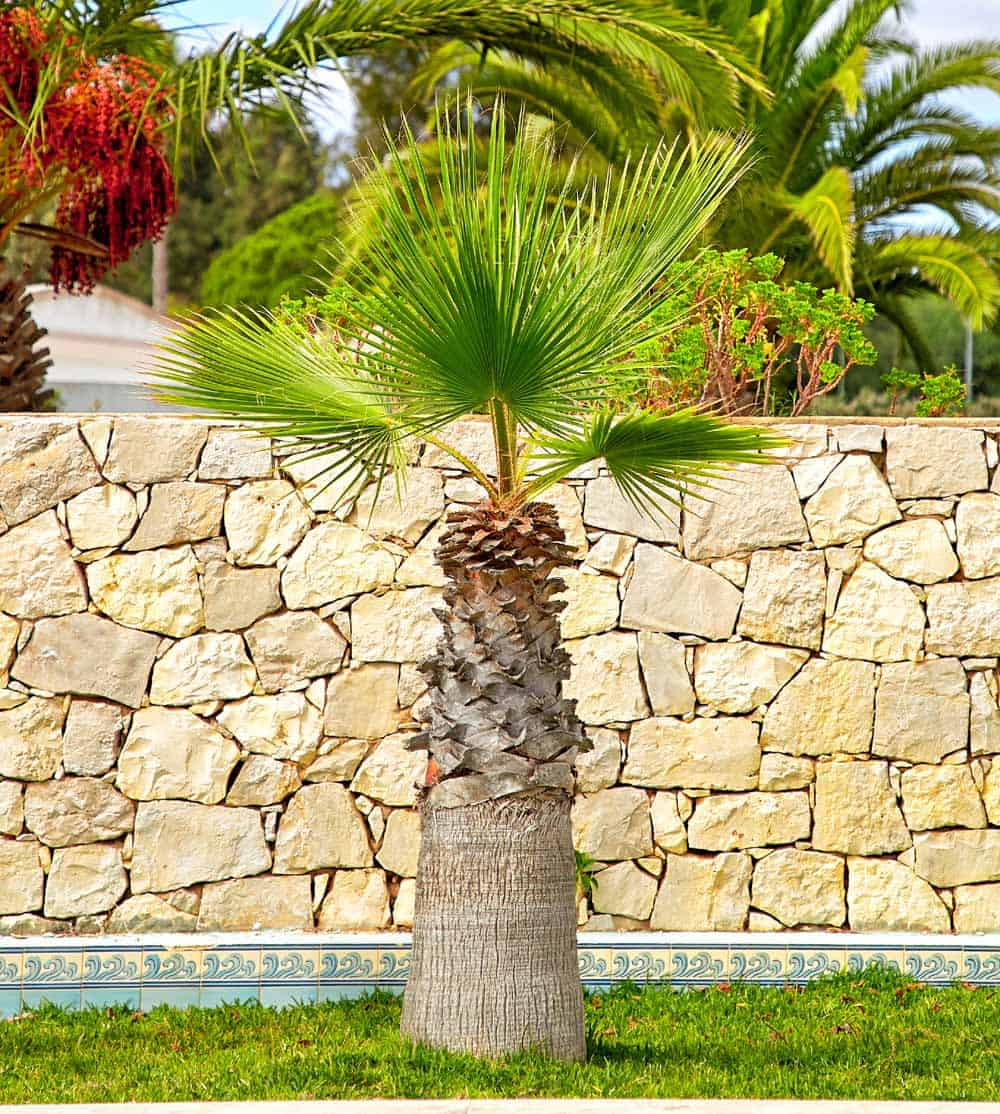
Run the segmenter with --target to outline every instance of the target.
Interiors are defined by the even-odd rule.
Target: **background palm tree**
[[[561,697],[569,660],[559,641],[560,580],[552,573],[572,558],[545,490],[587,463],[601,460],[631,502],[648,510],[715,475],[729,462],[755,459],[774,440],[762,431],[730,426],[707,414],[621,411],[612,402],[644,367],[634,354],[652,332],[649,313],[667,293],[657,282],[704,228],[745,166],[745,144],[717,141],[681,155],[661,148],[589,188],[581,205],[574,172],[562,178],[545,147],[523,126],[509,145],[502,105],[493,112],[485,156],[474,136],[476,113],[469,105],[456,136],[443,114],[432,164],[412,134],[379,165],[362,194],[374,229],[370,261],[343,291],[336,332],[234,311],[203,318],[166,343],[153,378],[163,399],[259,423],[295,454],[331,454],[338,462],[328,478],[355,490],[372,479],[405,485],[407,452],[420,437],[440,447],[476,477],[487,494],[482,504],[449,513],[436,554],[446,575],[441,644],[421,668],[430,686],[426,730],[409,742],[428,751],[411,973],[404,1003],[403,1032],[422,1043],[489,1056],[535,1046],[566,1060],[585,1056],[575,937],[574,863],[570,827],[573,759],[586,742],[572,702]],[[448,423],[470,413],[489,416],[494,441],[496,468],[483,470],[448,443]]]

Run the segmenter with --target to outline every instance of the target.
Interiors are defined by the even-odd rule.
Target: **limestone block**
[[[887,762],[851,761],[847,762],[820,762],[816,770],[816,791],[812,843],[815,849],[858,855],[890,854],[907,849],[912,841],[889,780]]]
[[[430,525],[443,514],[445,505],[442,476],[437,469],[424,467],[413,467],[405,470],[399,490],[391,478],[380,484],[370,484],[360,495],[350,518],[351,523],[372,537],[381,538],[391,536],[401,538],[409,544],[415,544]]]
[[[751,904],[772,915],[789,928],[799,925],[843,925],[846,915],[844,862],[838,856],[783,847],[756,863],[752,881]]]
[[[86,590],[82,574],[72,557],[69,545],[64,541],[55,512],[48,511],[0,535],[0,610],[14,616],[31,619],[83,611],[87,605]]]
[[[887,428],[886,470],[890,486],[897,499],[931,498],[987,489],[989,480],[983,446],[983,431],[956,427],[901,426]]]
[[[711,856],[668,856],[665,876],[660,886],[652,912],[650,926],[654,930],[677,931],[742,931],[747,918],[752,861],[745,852],[732,852]]]
[[[830,453],[815,457],[803,459],[793,465],[791,471],[798,495],[800,499],[807,499],[818,491],[833,470],[844,458],[844,453]]]
[[[736,643],[710,643],[696,647],[694,661],[695,687],[699,703],[713,706],[719,711],[729,713],[748,712],[770,701],[810,657],[806,651],[745,641]]]
[[[851,423],[836,427],[835,436],[838,447],[842,452],[860,452],[881,453],[883,448],[884,428],[878,425],[860,424]]]
[[[267,691],[274,692],[314,677],[335,673],[340,669],[348,644],[337,629],[312,612],[284,612],[260,619],[247,629],[245,637],[262,684]]]
[[[20,623],[13,617],[0,613],[0,684],[5,683],[8,675],[7,671],[13,659],[20,631]]]
[[[404,877],[416,877],[421,836],[421,824],[419,812],[409,810],[397,810],[390,813],[382,840],[382,845],[376,856],[376,860],[380,866],[391,873]]]
[[[901,784],[904,816],[911,831],[952,827],[985,828],[987,824],[986,812],[969,767],[965,765],[919,765],[903,771]]]
[[[645,513],[636,509],[621,492],[616,482],[611,477],[599,477],[589,481],[586,485],[583,518],[585,524],[593,528],[660,543],[677,544],[680,539],[679,521],[680,513],[675,507],[664,513]]]
[[[777,752],[767,752],[762,755],[759,776],[759,788],[763,791],[773,792],[805,788],[815,780],[815,764],[809,757],[799,757]]]
[[[434,611],[442,606],[440,590],[423,587],[388,592],[381,596],[363,595],[351,607],[352,661],[411,662],[424,660],[434,652],[442,636],[442,626]]]
[[[819,490],[805,505],[805,515],[812,540],[819,546],[840,545],[865,538],[881,527],[900,519],[901,515],[889,488],[868,456],[850,454],[835,468]]]
[[[563,683],[563,696],[577,701],[576,713],[584,723],[595,725],[638,720],[650,713],[640,679],[636,636],[632,633],[612,632],[566,642],[565,647],[571,658],[570,678]]]
[[[298,769],[294,763],[280,761],[264,755],[250,755],[241,766],[236,778],[226,797],[226,804],[233,806],[261,806],[279,803],[299,789],[302,783]]]
[[[280,574],[276,568],[238,568],[221,561],[211,561],[205,566],[203,581],[205,628],[212,631],[243,630],[264,616],[279,610],[282,605],[279,589]]]
[[[959,564],[944,526],[939,520],[932,518],[914,518],[882,530],[866,539],[863,555],[893,577],[923,584],[929,584],[949,579],[958,569]]]
[[[963,656],[986,656],[1000,653],[1000,577],[988,579],[933,585],[927,589],[927,608],[928,624],[926,649],[934,654]]]
[[[958,933],[1000,933],[1000,883],[957,887],[954,891],[955,904],[954,909],[954,930]]]
[[[622,861],[598,872],[593,877],[594,888],[592,900],[594,911],[624,916],[640,921],[649,919],[657,893],[657,880],[630,861]]]
[[[955,515],[958,551],[963,572],[966,578],[981,578],[995,576],[1000,572],[1000,495],[983,493],[965,495],[959,502]]]
[[[565,483],[559,483],[545,490],[540,497],[540,502],[552,506],[556,513],[558,523],[565,535],[566,544],[570,546],[577,557],[584,557],[588,550],[586,531],[583,520],[581,501],[576,489]]]
[[[442,587],[447,583],[447,579],[436,557],[436,550],[446,525],[443,517],[438,523],[431,527],[398,568],[395,579],[397,584],[404,587],[418,587],[423,586]]]
[[[102,913],[113,908],[126,892],[128,880],[120,849],[110,844],[95,843],[57,849],[54,853],[46,887],[44,911],[46,917],[68,918]]]
[[[21,833],[23,825],[23,787],[18,781],[0,781],[0,834],[5,835],[17,836]]]
[[[647,694],[654,716],[681,715],[693,711],[695,706],[695,692],[687,670],[685,648],[681,642],[667,635],[643,631],[637,633],[638,652]]]
[[[621,742],[617,731],[599,728],[588,733],[593,745],[591,750],[578,754],[575,762],[576,776],[576,790],[580,793],[594,793],[601,789],[610,787],[617,782],[621,764]]]
[[[478,468],[489,476],[496,476],[495,451],[491,426],[487,419],[472,417],[455,420],[437,434],[440,440],[459,451]],[[454,468],[459,466],[456,459],[436,446],[428,444],[423,447],[421,462],[427,468]]]
[[[134,714],[126,742],[118,759],[117,787],[129,798],[143,801],[177,798],[212,804],[222,801],[226,795],[229,778],[239,758],[239,748],[213,725],[184,709],[152,707],[142,708]]]
[[[199,463],[198,474],[201,479],[211,480],[255,479],[269,476],[272,470],[270,439],[246,430],[216,429],[209,432]]]
[[[179,638],[193,634],[204,625],[203,601],[198,579],[198,564],[190,547],[182,546],[175,549],[163,549],[131,554],[116,554],[88,565],[86,569],[87,580],[94,603],[109,617],[124,626],[153,631]]]
[[[251,752],[281,759],[304,763],[312,760],[318,751],[322,728],[322,714],[307,701],[302,692],[263,696],[252,696],[226,706],[218,717],[218,721],[239,740],[242,745]]]
[[[397,566],[392,554],[355,526],[332,521],[323,523],[310,530],[288,561],[282,575],[282,591],[289,608],[296,609],[314,607],[390,585]]]
[[[285,480],[270,480],[246,484],[229,493],[224,507],[224,520],[226,535],[238,565],[265,565],[272,564],[297,546],[306,534],[311,521],[310,513],[292,485]]]
[[[789,843],[809,838],[811,819],[808,792],[750,792],[710,796],[697,802],[694,813],[688,824],[688,844],[693,849],[722,851]]]
[[[0,776],[39,782],[53,777],[62,759],[63,747],[61,732],[63,721],[62,700],[32,697],[11,709],[0,711]]]
[[[79,426],[82,437],[91,451],[99,466],[103,465],[106,459],[114,420],[109,416],[100,416],[93,414],[80,419]]]
[[[274,874],[297,874],[334,867],[368,867],[373,863],[366,826],[350,794],[342,785],[331,782],[306,785],[291,798],[279,826],[275,848]]]
[[[994,759],[984,780],[983,789],[983,799],[986,813],[990,822],[995,825],[1000,825],[1000,759]]]
[[[670,791],[662,791],[655,794],[650,810],[653,827],[653,840],[662,850],[676,854],[684,854],[688,849],[686,831],[678,805],[678,794]]]
[[[83,492],[66,503],[67,524],[74,545],[83,550],[119,546],[129,538],[138,520],[135,496],[125,487],[109,484],[103,484]]]
[[[908,867],[898,862],[875,859],[849,857],[848,862],[848,904],[850,929],[856,932],[877,931],[950,932],[950,919],[947,907],[933,889]]]
[[[122,548],[127,551],[137,551],[201,540],[217,536],[221,530],[223,509],[227,488],[218,484],[187,482],[154,484],[150,489],[149,503],[133,536]]]
[[[556,597],[566,601],[567,605],[559,619],[563,639],[572,639],[600,633],[614,629],[618,623],[620,605],[617,579],[608,576],[594,575],[575,569],[559,570],[559,578],[565,582],[567,588]]]
[[[17,915],[0,917],[0,933],[17,938],[59,935],[69,935],[73,930],[73,925],[69,922],[49,919],[30,912]],[[83,932],[82,927],[76,931]]]
[[[970,680],[970,700],[971,704],[970,727],[970,736],[971,752],[973,756],[1000,753],[1000,708],[986,676],[982,673],[973,673]]]
[[[626,783],[655,788],[750,789],[756,787],[760,758],[757,725],[746,718],[720,717],[698,718],[690,722],[667,718],[648,719],[632,727],[621,781]]]
[[[752,553],[737,633],[747,638],[766,643],[776,643],[813,649],[819,649],[822,633],[826,594],[826,574],[823,554],[811,551],[771,550]]]
[[[970,699],[966,689],[966,674],[957,658],[940,658],[917,663],[890,664],[883,667],[877,698],[872,752],[876,754],[915,763],[937,763],[947,754],[964,748],[968,741]]]
[[[331,888],[319,910],[318,925],[320,931],[356,932],[381,930],[390,924],[389,896],[384,873],[377,869],[341,870],[335,874]]]
[[[321,753],[306,769],[303,774],[304,781],[351,781],[368,749],[368,741],[364,739],[345,739],[340,741],[326,740],[321,747]]]
[[[832,439],[825,424],[798,421],[793,423],[776,424],[771,427],[777,434],[785,438],[790,443],[772,450],[772,455],[784,460],[795,461],[809,457],[821,455],[829,451]]]
[[[417,801],[417,786],[424,783],[427,758],[425,752],[407,750],[405,744],[409,736],[405,734],[395,734],[382,739],[361,764],[351,783],[351,790],[388,805],[397,806],[414,806]]]
[[[636,542],[634,538],[626,535],[609,533],[601,535],[588,552],[585,563],[585,567],[616,576],[623,576],[633,555]]]
[[[415,907],[415,879],[403,879],[399,885],[397,895],[393,903],[393,925],[399,928],[408,928],[413,926]]]
[[[742,593],[725,578],[707,568],[663,551],[655,546],[643,543],[635,547],[634,572],[622,605],[621,624],[624,628],[693,634],[712,639],[726,638],[732,634],[742,599]]]
[[[14,526],[102,481],[94,460],[72,422],[17,415],[0,421],[0,511],[9,526]]]
[[[396,695],[399,666],[389,663],[373,663],[344,671],[331,678],[327,687],[324,731],[329,735],[360,739],[385,737],[396,729],[398,718]]]
[[[149,484],[183,479],[195,470],[199,454],[206,441],[208,430],[203,422],[184,419],[117,416],[115,422],[103,471],[106,478],[116,483],[132,482]]]
[[[740,464],[729,469],[725,476],[715,480],[707,498],[690,493],[684,497],[683,534],[683,552],[691,561],[725,557],[757,549],[772,548],[809,540],[809,534],[791,473],[787,468],[772,465]]]
[[[924,628],[924,612],[917,598],[906,584],[890,577],[871,562],[863,562],[842,590],[834,614],[826,623],[823,650],[832,654],[881,662],[891,662],[915,658],[922,648]]]
[[[913,840],[915,851],[915,871],[935,887],[950,887],[979,882],[1000,880],[1000,829],[957,829],[948,831],[933,831],[914,834]]]
[[[357,462],[338,450],[305,459],[281,455],[281,470],[291,478],[302,500],[317,514],[334,510],[340,518],[349,510],[356,494],[355,480],[358,474],[353,469]],[[348,473],[337,476],[349,465]]]
[[[41,909],[43,902],[44,873],[40,862],[37,845],[30,842],[19,842],[12,839],[0,838],[0,914],[17,914]]]
[[[120,747],[124,713],[120,706],[99,701],[78,698],[72,701],[66,718],[63,736],[63,762],[66,773],[99,776],[109,771],[117,759]]]
[[[612,861],[636,858],[651,854],[653,850],[650,821],[650,806],[646,793],[639,789],[616,787],[600,791],[590,796],[577,796],[572,805],[573,842],[576,849],[600,861]]]
[[[27,828],[45,844],[52,848],[91,843],[114,839],[131,831],[135,809],[133,804],[105,780],[87,777],[70,777],[55,781],[33,783],[27,787],[25,795],[25,821]]]
[[[177,642],[156,662],[153,672],[149,699],[153,704],[190,705],[208,701],[237,699],[248,694],[253,688],[257,673],[246,656],[243,639],[237,634],[214,633],[193,636]]]
[[[311,878],[304,876],[269,876],[238,879],[207,884],[203,889],[197,927],[200,932],[232,932],[294,930],[303,931],[313,929]]]
[[[202,882],[210,882],[263,873],[271,866],[271,857],[265,841],[259,813],[251,809],[173,801],[141,802],[136,813],[134,844],[131,868],[131,889],[133,894],[168,891]]]
[[[161,898],[153,894],[144,894],[128,898],[111,912],[104,930],[109,933],[160,933],[193,932],[197,929],[197,917],[177,909]]]

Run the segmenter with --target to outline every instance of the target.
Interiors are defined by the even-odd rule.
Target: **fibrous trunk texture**
[[[552,572],[572,557],[551,506],[535,503],[513,515],[485,507],[450,514],[436,555],[449,579],[440,616],[445,632],[436,655],[421,667],[430,685],[427,730],[411,744],[429,749],[428,782],[421,804],[423,823],[417,886],[412,964],[403,1007],[402,1033],[421,1043],[488,1057],[534,1048],[566,1061],[585,1058],[581,986],[577,962],[574,858],[570,824],[573,758],[586,743],[572,702],[562,698],[561,686],[569,671],[569,658],[559,644],[558,613],[565,604],[553,597],[565,586]]]
[[[45,330],[37,326],[30,312],[32,297],[26,290],[22,279],[6,267],[0,257],[0,412],[42,410],[52,393],[44,389],[45,371],[51,364],[48,349],[36,347],[45,334]]]

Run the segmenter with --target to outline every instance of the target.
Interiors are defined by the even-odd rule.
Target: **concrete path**
[[[767,1100],[653,1100],[516,1099],[510,1100],[381,1100],[356,1101],[171,1103],[102,1104],[0,1105],[0,1114],[1000,1114],[1000,1103]]]

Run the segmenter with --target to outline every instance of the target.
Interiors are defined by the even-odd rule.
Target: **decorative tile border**
[[[12,939],[0,937],[0,1016],[11,1016],[46,1001],[69,1008],[119,1005],[147,1011],[159,1005],[208,1006],[250,1000],[277,1007],[358,996],[379,989],[399,994],[406,982],[410,956],[410,934],[318,935],[274,934],[178,935]],[[803,982],[828,973],[884,964],[918,981],[946,984],[957,981],[1000,986],[1000,936],[801,933],[589,933],[579,937],[580,970],[585,988],[596,991],[624,981],[665,983],[680,989],[742,981],[766,985]]]

